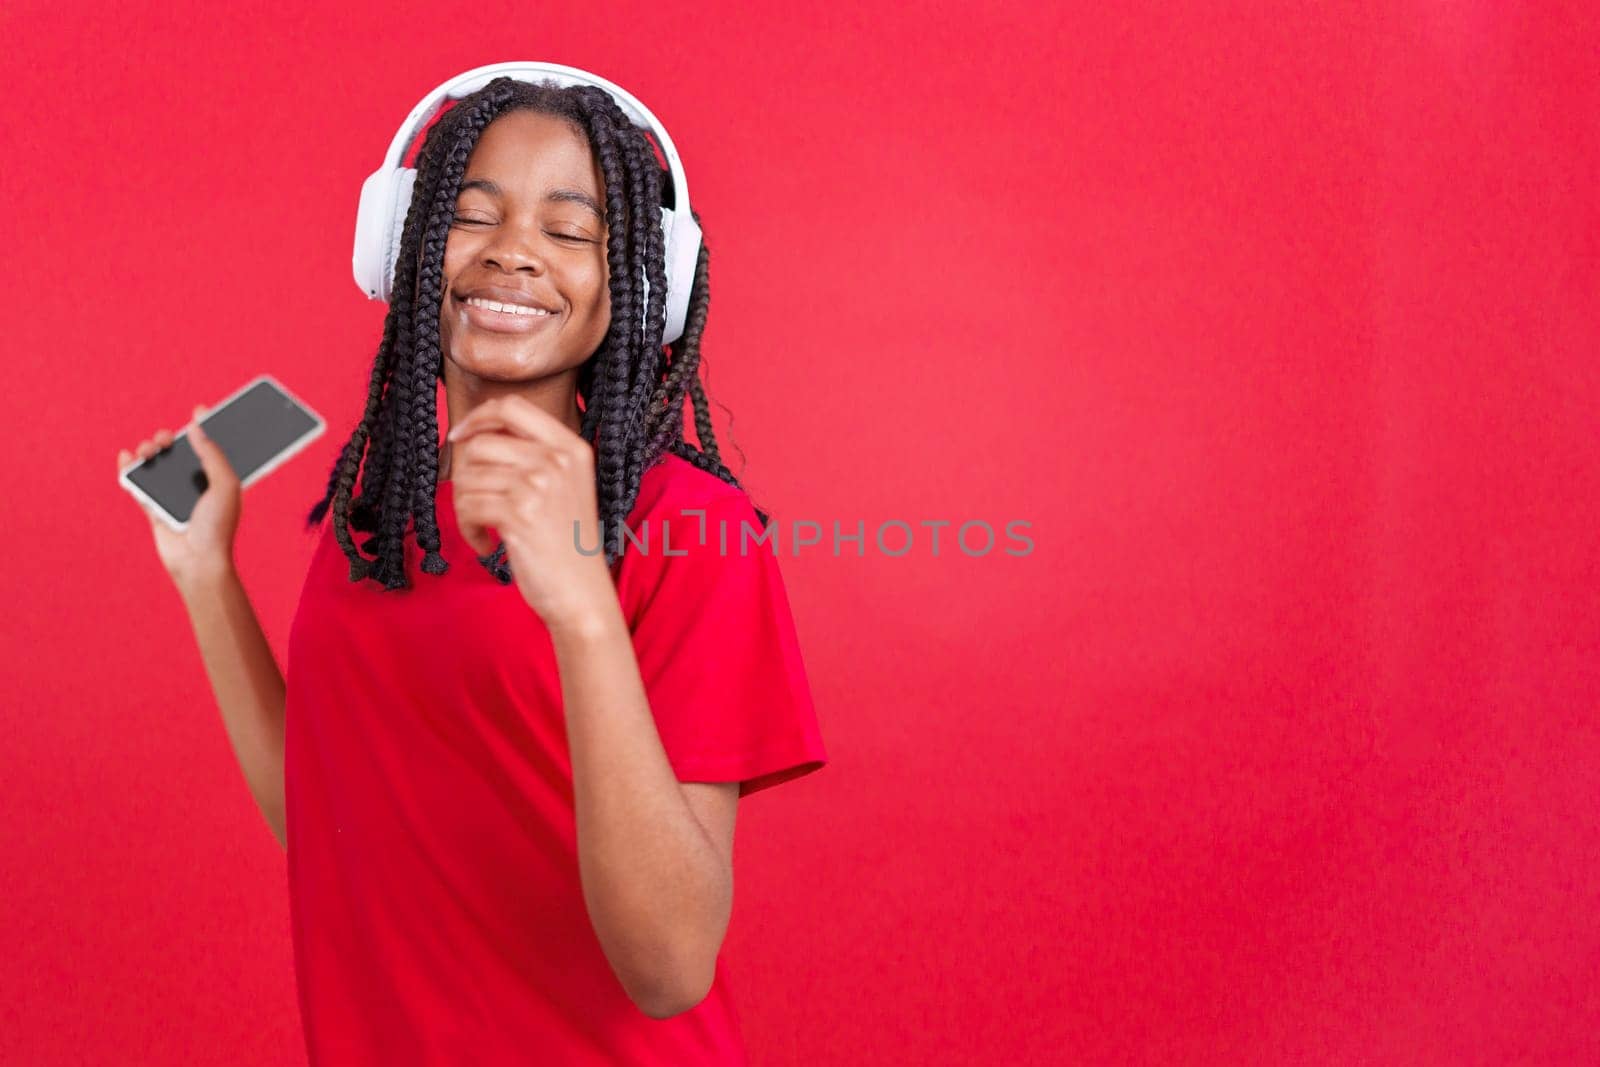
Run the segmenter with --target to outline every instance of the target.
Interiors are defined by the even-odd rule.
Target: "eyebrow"
[[[605,214],[595,199],[588,194],[577,189],[562,187],[551,191],[544,197],[547,201],[576,203],[586,208],[596,215],[603,224],[605,220]],[[480,189],[497,198],[504,194],[498,184],[489,179],[471,179],[461,182],[458,192],[463,192],[473,189]]]

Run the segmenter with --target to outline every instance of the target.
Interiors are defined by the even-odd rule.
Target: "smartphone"
[[[323,433],[326,421],[269,375],[263,373],[208,410],[199,422],[208,436],[221,448],[240,480],[241,490],[275,469]],[[118,482],[137,498],[153,506],[158,516],[177,532],[185,530],[196,504],[209,483],[185,429],[179,432],[169,447],[121,471]]]

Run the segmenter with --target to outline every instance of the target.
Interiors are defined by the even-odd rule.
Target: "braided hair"
[[[422,570],[437,576],[446,572],[435,506],[439,454],[436,384],[444,375],[439,332],[444,251],[469,155],[488,124],[508,111],[526,109],[564,119],[586,137],[605,178],[611,320],[603,343],[578,369],[576,386],[583,413],[580,435],[596,448],[597,502],[608,566],[624,553],[623,521],[634,507],[642,473],[669,451],[734,486],[741,485],[721,460],[698,370],[709,301],[707,248],[700,247],[683,335],[662,347],[667,282],[660,209],[673,188],[649,138],[627,118],[610,94],[597,87],[536,84],[501,76],[449,107],[430,128],[418,155],[416,181],[402,232],[389,310],[369,381],[365,411],[333,467],[325,494],[309,513],[307,527],[316,527],[331,510],[337,542],[350,563],[351,582],[370,577],[387,589],[408,588],[403,542],[410,520],[423,553]],[[479,562],[503,584],[513,581],[503,541]],[[686,396],[693,406],[698,448],[684,440],[683,406]],[[373,534],[357,549],[350,529]]]

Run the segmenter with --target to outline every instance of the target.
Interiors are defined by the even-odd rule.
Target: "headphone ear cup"
[[[665,237],[665,254],[668,282],[665,323],[661,343],[666,344],[678,339],[684,332],[696,267],[702,241],[702,232],[692,216],[686,212],[680,215],[672,209],[662,207],[662,224]]]
[[[381,166],[364,180],[360,195],[352,259],[352,265],[355,281],[370,299],[385,299],[383,277],[385,248],[384,235],[390,224],[385,214],[393,202],[392,182],[394,171]]]
[[[412,168],[398,168],[394,173],[392,210],[389,216],[390,226],[386,241],[385,266],[383,274],[383,298],[386,302],[391,299],[395,272],[399,259],[399,252],[406,219],[409,212],[417,171]]]

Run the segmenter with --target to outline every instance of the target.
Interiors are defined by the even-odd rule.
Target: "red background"
[[[284,862],[236,767],[181,606],[156,560],[145,519],[114,481],[115,453],[269,371],[330,418],[326,436],[246,494],[239,567],[280,659],[312,542],[299,525],[359,412],[384,310],[357,293],[348,264],[358,190],[408,108],[444,77],[484,62],[537,57],[595,70],[638,94],[675,134],[713,255],[706,367],[726,454],[779,521],[1030,520],[1032,555],[833,555],[815,548],[784,563],[832,765],[742,807],[730,961],[754,1063],[1547,1063],[1600,1061],[1600,829],[1597,376],[1600,142],[1594,6],[1469,3],[791,6],[362,4],[314,13],[258,4],[70,7],[12,0],[0,10],[11,92],[0,147],[9,394],[0,850],[0,1063],[281,1064],[303,1062],[290,953]]]

